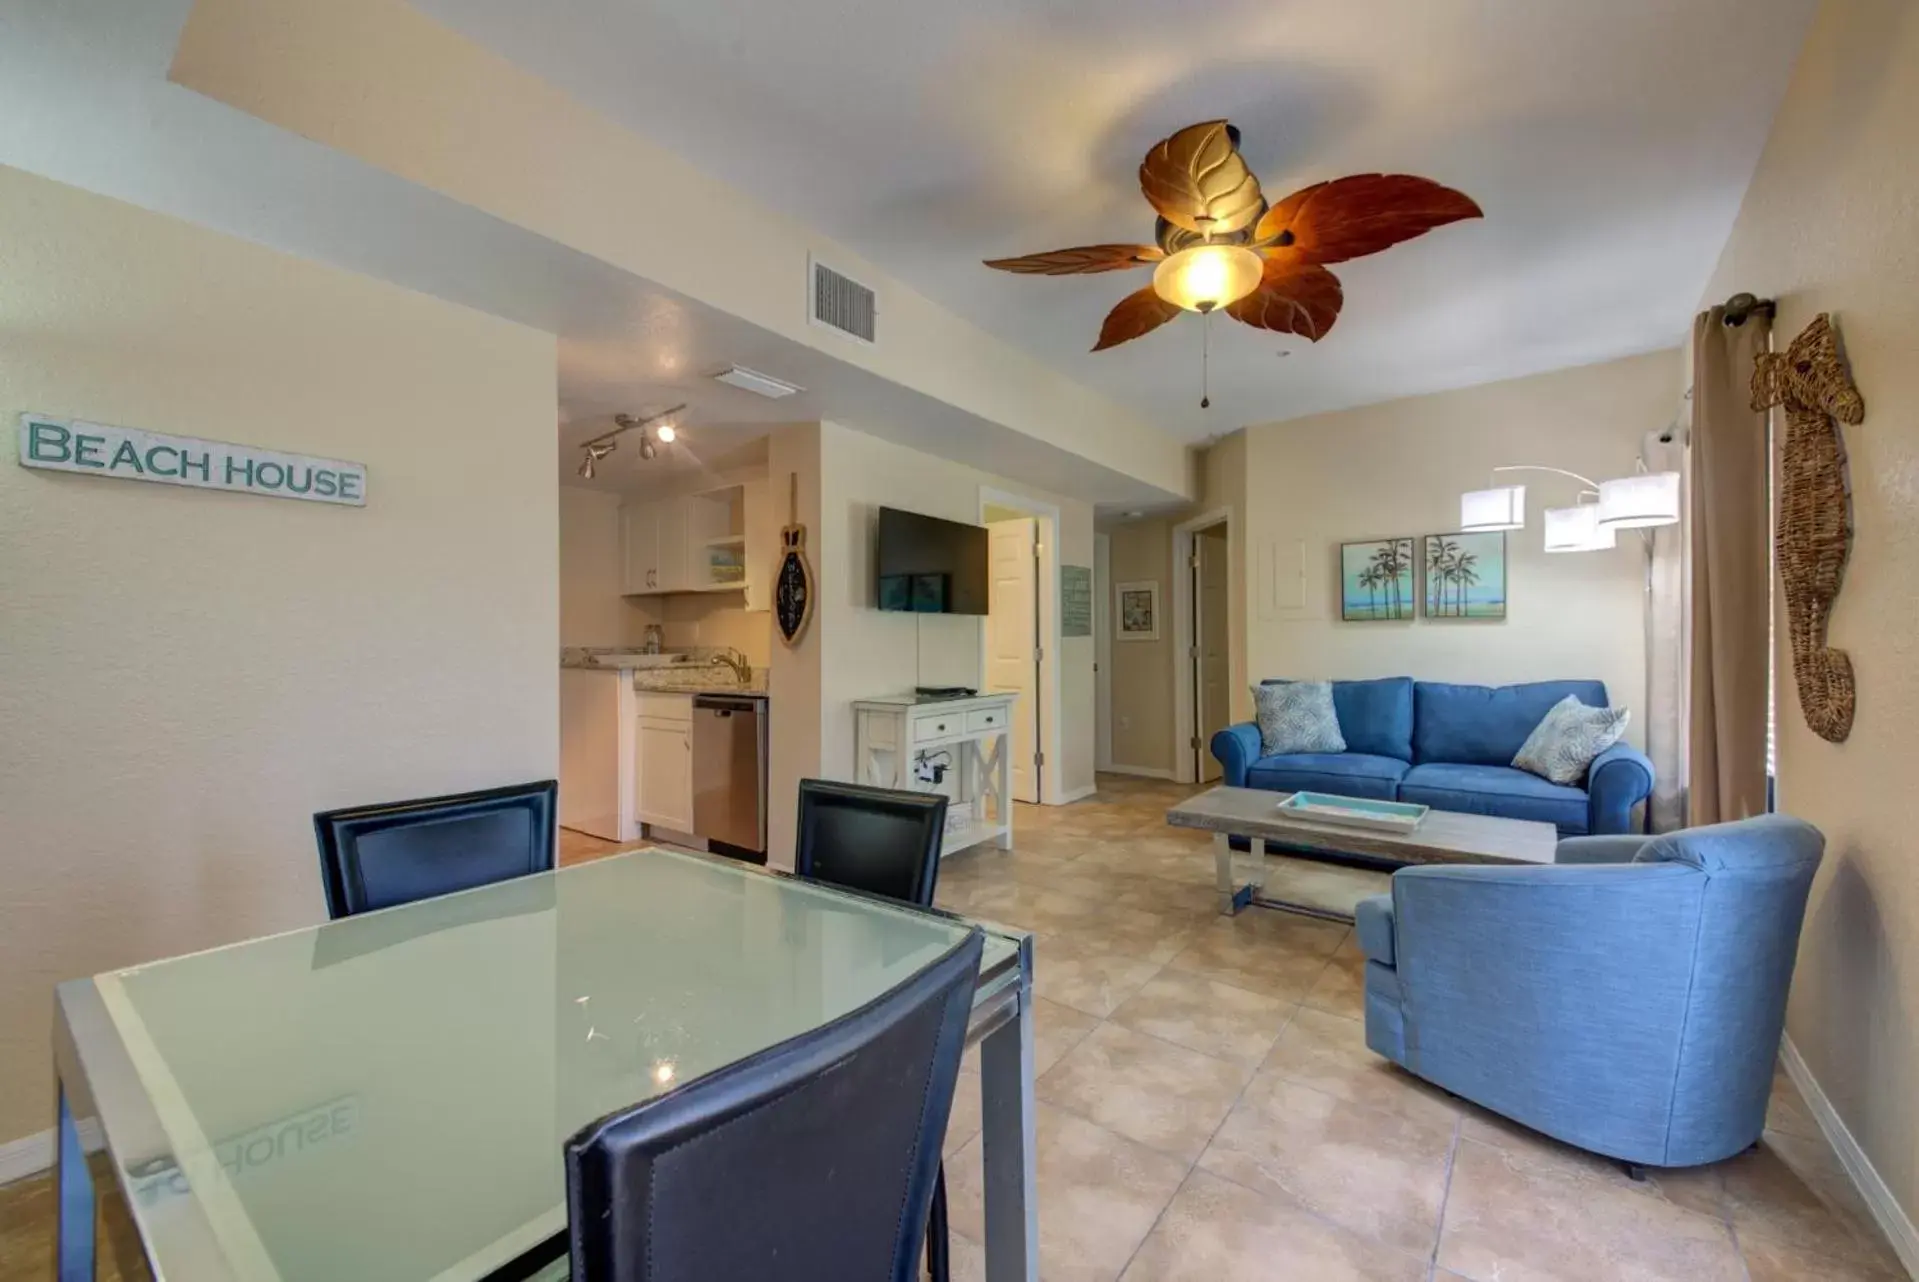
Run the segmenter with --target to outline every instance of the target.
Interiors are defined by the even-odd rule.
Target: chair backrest
[[[927,907],[933,903],[948,800],[940,793],[892,790],[805,778],[800,783],[795,869],[799,876]]]
[[[572,1273],[576,1282],[907,1282],[915,1278],[982,953],[983,935],[977,930],[930,967],[854,1013],[582,1129],[565,1146]]]
[[[323,812],[313,816],[329,915],[334,919],[489,884],[554,868],[557,782],[548,780],[484,791]]]
[[[1414,763],[1442,762],[1456,764],[1508,766],[1550,708],[1569,694],[1593,708],[1609,706],[1605,683],[1595,680],[1557,680],[1494,687],[1418,681],[1413,689],[1414,719],[1412,739]]]
[[[1824,838],[1815,826],[1788,816],[1771,815],[1677,831],[1648,842],[1635,857],[1635,864],[1682,864],[1704,873],[1695,934],[1690,943],[1693,975],[1674,1088],[1672,1145],[1676,1149],[1717,1149],[1742,1136],[1745,1119],[1764,1117],[1810,887],[1823,854]]]

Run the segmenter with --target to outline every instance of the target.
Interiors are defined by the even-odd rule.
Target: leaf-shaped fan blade
[[[1113,347],[1144,335],[1178,315],[1181,309],[1176,305],[1165,301],[1149,286],[1125,297],[1105,318],[1098,341],[1092,350],[1096,352]]]
[[[1280,257],[1267,257],[1260,285],[1254,292],[1224,308],[1228,315],[1239,321],[1258,328],[1296,334],[1317,342],[1335,324],[1343,303],[1343,288],[1335,275],[1321,266]]]
[[[1273,250],[1283,250],[1305,262],[1332,263],[1369,255],[1453,221],[1483,216],[1478,204],[1461,193],[1419,176],[1390,174],[1361,174],[1317,184],[1296,192],[1264,213],[1255,232],[1255,243]]]
[[[1012,258],[985,261],[985,266],[1014,273],[1051,275],[1086,274],[1120,270],[1158,262],[1167,255],[1157,246],[1130,244],[1103,244],[1062,249]]]
[[[1260,186],[1240,155],[1227,123],[1222,120],[1188,126],[1152,147],[1138,171],[1142,192],[1159,214],[1174,225],[1195,232],[1225,234],[1251,226],[1265,206]]]

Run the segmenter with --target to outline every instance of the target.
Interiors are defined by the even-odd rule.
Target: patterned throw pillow
[[[1346,748],[1333,703],[1331,683],[1326,682],[1290,682],[1283,684],[1253,686],[1253,693],[1264,755],[1319,753],[1343,753]]]
[[[1582,783],[1593,760],[1620,739],[1629,723],[1630,709],[1592,708],[1569,694],[1550,709],[1522,746],[1511,765],[1562,785],[1576,785]]]

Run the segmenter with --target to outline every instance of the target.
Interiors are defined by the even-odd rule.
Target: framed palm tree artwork
[[[1342,621],[1411,620],[1415,615],[1415,539],[1408,537],[1340,544]]]
[[[1424,535],[1422,561],[1424,569],[1424,613],[1428,619],[1503,620],[1506,616],[1506,535],[1505,531]]]

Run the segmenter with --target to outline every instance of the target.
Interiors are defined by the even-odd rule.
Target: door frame
[[[1172,616],[1173,628],[1172,673],[1175,696],[1173,755],[1175,781],[1192,784],[1197,780],[1197,753],[1204,745],[1195,747],[1192,742],[1196,735],[1194,628],[1195,533],[1224,523],[1227,531],[1226,539],[1229,571],[1228,652],[1232,653],[1231,618],[1231,566],[1238,536],[1231,521],[1231,508],[1219,508],[1196,515],[1172,527]]]
[[[1111,772],[1113,765],[1113,710],[1111,676],[1112,666],[1112,640],[1110,620],[1112,584],[1110,534],[1096,531],[1094,539],[1093,594],[1093,620],[1095,643],[1096,772]]]
[[[1038,767],[1040,805],[1060,805],[1079,798],[1066,796],[1061,785],[1061,642],[1058,591],[1060,572],[1059,532],[1062,524],[1059,506],[1015,492],[982,485],[979,489],[978,508],[980,525],[986,525],[986,509],[995,506],[1012,509],[1036,520],[1040,552],[1036,581],[1038,632],[1042,656],[1037,668],[1037,750],[1044,758]],[[984,688],[987,616],[981,616],[979,623],[979,688]]]

